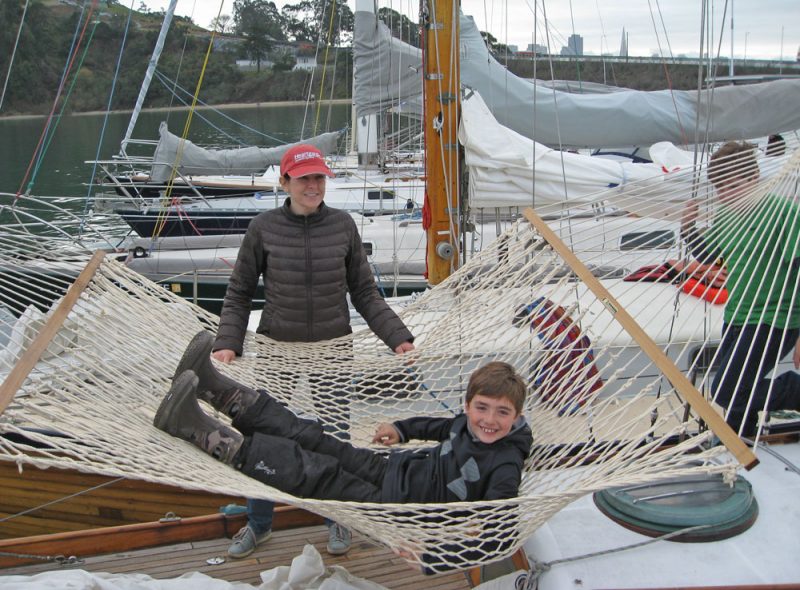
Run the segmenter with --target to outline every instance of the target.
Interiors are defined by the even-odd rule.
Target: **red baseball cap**
[[[314,174],[322,174],[331,177],[335,176],[325,162],[322,154],[319,149],[309,144],[298,144],[286,151],[281,160],[280,167],[280,172],[281,176],[288,175],[291,177],[301,177]]]

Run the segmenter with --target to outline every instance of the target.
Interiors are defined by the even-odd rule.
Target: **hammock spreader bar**
[[[525,217],[604,305],[607,309],[639,345],[645,353],[664,374],[678,392],[707,424],[725,446],[748,471],[760,463],[755,455],[707,401],[688,379],[645,332],[634,319],[544,221],[530,207],[523,211]]]
[[[94,276],[98,268],[105,257],[105,252],[97,250],[71,286],[53,313],[48,319],[45,325],[10,372],[0,387],[0,415],[1,415],[31,371],[36,365],[52,339],[60,329],[76,302]]]

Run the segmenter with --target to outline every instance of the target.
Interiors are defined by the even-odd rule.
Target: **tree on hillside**
[[[406,16],[392,9],[386,7],[378,8],[379,18],[388,26],[393,36],[415,47],[419,47],[420,36],[418,23],[411,20]]]
[[[256,62],[257,70],[260,71],[262,60],[266,59],[271,51],[275,40],[285,40],[282,18],[274,2],[266,0],[234,0],[234,20],[236,33],[245,37],[244,52],[252,61]]]
[[[324,45],[337,46],[352,39],[354,16],[346,2],[330,0],[303,0],[295,5],[285,5],[282,10],[285,19],[287,32],[294,41],[310,41]]]
[[[226,34],[230,32],[232,28],[233,24],[231,16],[227,14],[223,14],[217,17],[214,17],[210,23],[210,28],[214,30],[220,34]]]
[[[297,62],[295,56],[289,51],[284,49],[275,51],[271,56],[273,64],[273,70],[277,72],[287,72],[292,70],[295,66]]]
[[[510,51],[507,45],[499,42],[492,34],[484,31],[479,32],[490,51],[496,58],[503,58],[507,57]]]

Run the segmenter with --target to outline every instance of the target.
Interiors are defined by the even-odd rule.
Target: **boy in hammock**
[[[156,413],[154,423],[157,428],[188,441],[219,460],[264,483],[295,496],[329,500],[395,503],[439,503],[505,499],[517,496],[523,464],[532,444],[532,433],[522,413],[526,390],[525,383],[508,363],[491,362],[473,372],[468,383],[463,414],[448,418],[417,417],[378,425],[372,442],[388,446],[413,439],[438,441],[434,447],[383,454],[342,441],[324,432],[320,422],[300,418],[265,392],[253,390],[217,372],[210,360],[213,337],[205,330],[194,337],[180,361],[173,384]],[[201,398],[232,419],[232,428],[204,412],[197,399]]]

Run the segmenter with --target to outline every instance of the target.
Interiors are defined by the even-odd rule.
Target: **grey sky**
[[[538,28],[536,43],[547,45],[543,24],[545,10],[549,26],[550,46],[557,54],[573,32],[583,36],[585,54],[618,53],[624,27],[629,38],[629,55],[649,55],[657,53],[679,55],[698,55],[701,41],[701,0],[551,0],[547,2],[531,0],[462,0],[462,11],[473,16],[480,29],[489,31],[502,42],[524,49],[533,41],[533,29]],[[726,5],[725,0],[713,0],[709,5],[711,26],[706,27],[705,44],[713,40],[712,53],[716,53],[722,35],[720,55],[730,56],[730,7],[732,1],[734,12],[734,55],[739,58],[794,59],[800,47],[800,0],[728,0],[728,14],[723,25],[722,18]],[[191,17],[198,24],[206,27],[219,12],[222,4],[222,14],[232,14],[233,0],[178,0],[176,13]],[[378,5],[389,6],[415,19],[418,11],[418,0],[393,0]],[[152,11],[168,6],[168,0],[143,0]],[[538,18],[534,19],[534,6],[538,6]],[[141,0],[134,0],[134,6],[139,7]],[[279,7],[287,2],[275,0]],[[354,0],[347,1],[354,9]],[[124,5],[130,0],[118,0]]]

